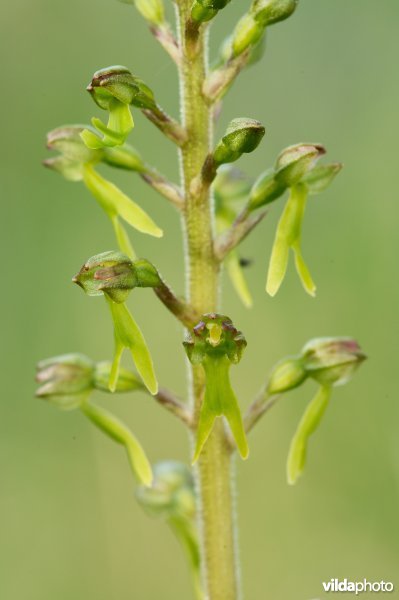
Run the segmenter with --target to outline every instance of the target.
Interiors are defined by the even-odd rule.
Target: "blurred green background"
[[[271,164],[281,148],[300,141],[322,141],[327,147],[329,160],[343,160],[346,168],[326,194],[311,199],[305,221],[304,250],[319,288],[316,301],[305,295],[292,269],[279,295],[273,300],[264,294],[266,268],[281,202],[243,247],[243,253],[256,261],[247,274],[257,305],[249,312],[242,307],[226,281],[223,309],[247,335],[248,349],[233,379],[244,407],[265,379],[270,366],[284,355],[298,351],[307,339],[321,335],[349,335],[357,337],[370,358],[349,385],[336,391],[327,417],[312,442],[306,475],[293,490],[285,484],[285,464],[290,438],[313,388],[310,383],[286,397],[264,420],[251,437],[251,460],[237,464],[238,516],[244,593],[249,600],[307,600],[324,597],[321,582],[333,577],[395,581],[399,592],[398,496],[399,492],[398,327],[398,246],[397,151],[399,83],[397,68],[399,4],[390,0],[303,0],[292,19],[269,30],[266,59],[243,75],[228,96],[219,125],[220,131],[233,116],[251,116],[265,123],[268,135],[257,152],[239,163],[252,177]],[[79,412],[63,413],[34,398],[34,364],[41,358],[79,349],[96,359],[111,357],[112,331],[103,301],[87,298],[70,280],[86,257],[116,246],[108,221],[81,185],[69,183],[42,168],[45,132],[63,123],[86,122],[97,111],[84,89],[95,69],[112,64],[126,64],[153,87],[160,101],[172,114],[178,114],[175,67],[153,40],[133,8],[111,0],[22,0],[2,3],[0,28],[3,149],[1,163],[2,318],[0,432],[0,598],[6,600],[130,600],[188,600],[192,593],[184,559],[165,525],[145,517],[133,498],[133,485],[124,451],[92,429]],[[138,434],[153,461],[168,458],[187,460],[189,449],[185,431],[146,396],[97,397],[127,420]],[[149,210],[168,234],[160,241],[133,234],[138,252],[153,261],[177,290],[182,290],[182,254],[178,219],[171,208],[135,176],[115,174],[113,179]],[[160,382],[184,395],[185,375],[180,329],[151,294],[136,294],[130,300],[152,350]],[[173,146],[137,112],[133,142],[149,161],[175,180],[179,174]],[[248,3],[236,0],[222,12],[212,28],[212,54]]]

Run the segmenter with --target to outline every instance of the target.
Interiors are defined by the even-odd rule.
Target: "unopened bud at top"
[[[298,0],[254,0],[248,13],[243,16],[238,23],[233,33],[232,40],[233,55],[238,56],[251,47],[254,47],[260,40],[264,34],[266,28],[287,18],[292,14],[297,6]]]
[[[234,56],[238,56],[244,53],[247,49],[256,45],[260,40],[264,32],[264,28],[261,23],[258,23],[251,12],[243,16],[237,24],[232,37],[232,48]]]
[[[187,466],[182,463],[174,461],[165,461],[155,465],[153,469],[154,477],[152,487],[140,486],[135,494],[139,502],[148,513],[152,516],[193,518],[195,514],[195,498],[193,478],[190,471]]]
[[[320,144],[311,144],[301,143],[289,147],[281,152],[277,159],[275,167],[275,178],[277,182],[288,187],[296,184],[314,167],[316,162],[326,151],[324,147]]]
[[[99,107],[105,110],[112,108],[112,103],[115,99],[123,104],[129,105],[131,104],[137,107],[150,109],[155,106],[154,95],[152,91],[143,81],[136,77],[125,66],[111,66],[97,71],[93,76],[92,80],[87,89]]]
[[[71,409],[80,405],[87,397],[94,388],[94,371],[95,365],[89,358],[81,354],[67,354],[40,361],[37,366],[37,371],[36,380],[40,385],[35,396],[45,399],[63,409]]]
[[[265,133],[265,128],[259,121],[247,118],[238,118],[231,121],[224,135],[217,145],[213,154],[214,161],[218,165],[234,162],[244,153],[249,153],[255,150],[260,143]]]
[[[192,20],[198,23],[206,22],[211,20],[217,15],[218,11],[224,8],[231,0],[194,0],[191,11],[191,16]]]
[[[261,23],[265,27],[277,23],[288,18],[295,10],[299,0],[254,0],[252,5],[250,11],[253,14],[256,21]]]
[[[242,333],[235,328],[230,318],[224,315],[214,313],[204,314],[197,326],[192,329],[192,334],[184,343],[185,348],[189,359],[193,364],[198,364],[202,362],[206,356],[215,357],[226,355],[231,362],[235,364],[239,362],[247,344],[246,340]]]
[[[89,296],[97,296],[105,294],[115,302],[120,303],[124,302],[132,289],[136,287],[155,287],[160,284],[160,279],[156,269],[152,264],[143,259],[133,261],[128,257],[120,252],[116,251],[108,251],[92,257],[84,264],[77,275],[73,278],[73,282],[78,284]]]
[[[343,385],[348,382],[356,370],[366,358],[357,341],[350,338],[317,338],[307,343],[303,349],[301,354],[304,367],[309,376],[316,380],[323,385],[330,385],[336,386]]]
[[[308,375],[304,367],[302,359],[299,357],[293,357],[291,358],[283,359],[273,369],[268,382],[267,389],[268,395],[273,395],[283,393],[291,390],[299,386],[304,382]]]

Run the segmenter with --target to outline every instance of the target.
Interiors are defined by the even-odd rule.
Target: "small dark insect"
[[[252,266],[253,262],[254,262],[253,259],[249,258],[242,257],[239,259],[239,263],[241,267],[246,268]]]

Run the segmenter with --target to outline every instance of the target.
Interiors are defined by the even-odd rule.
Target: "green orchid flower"
[[[200,414],[196,437],[196,446],[193,459],[193,464],[197,461],[218,417],[225,417],[229,425],[240,455],[244,459],[248,458],[249,450],[241,413],[237,399],[231,386],[229,373],[231,365],[239,363],[246,345],[246,341],[241,332],[237,331],[229,317],[212,313],[203,316],[200,322],[195,326],[189,339],[184,342],[187,355],[193,365],[201,364],[205,372],[206,380],[205,392]]]

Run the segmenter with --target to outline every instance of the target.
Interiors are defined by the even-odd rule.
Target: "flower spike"
[[[187,356],[192,364],[201,364],[204,368],[206,379],[205,393],[198,424],[196,446],[193,459],[193,463],[197,461],[212,430],[217,417],[224,416],[228,423],[240,454],[243,459],[248,458],[249,450],[241,414],[237,399],[231,386],[229,374],[231,364],[236,364],[241,360],[242,354],[246,346],[246,341],[242,333],[237,330],[229,318],[222,315],[212,313],[204,315],[199,323],[193,328],[191,336],[184,343]]]

